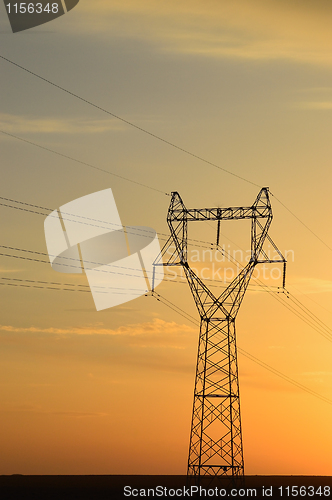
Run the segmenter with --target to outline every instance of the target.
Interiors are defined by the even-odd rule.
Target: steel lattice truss
[[[241,477],[244,473],[237,354],[235,328],[235,320],[255,266],[261,262],[285,262],[284,258],[268,236],[268,232],[272,219],[272,212],[269,196],[268,188],[262,188],[252,207],[239,207],[207,209],[187,209],[178,193],[173,191],[167,219],[171,234],[176,250],[165,265],[182,265],[200,316],[200,329],[193,408],[188,465],[188,476],[222,476]],[[188,221],[217,221],[217,245],[219,242],[220,220],[238,220],[251,219],[251,257],[248,263],[222,293],[217,298],[190,267],[187,260],[187,245]],[[271,261],[262,248],[267,237],[281,258]]]

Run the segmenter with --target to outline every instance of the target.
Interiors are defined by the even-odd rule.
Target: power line
[[[296,299],[299,304],[300,309],[306,309],[309,319],[304,316],[303,313],[297,311],[289,304],[285,303],[279,299],[280,303],[312,328],[318,333],[330,341],[332,340],[331,329],[326,325],[315,315],[299,301]],[[21,282],[21,284],[13,283],[0,283],[0,285],[17,286],[21,286],[27,288],[40,288],[61,290],[68,291],[75,291],[75,289],[62,288],[58,288],[47,286],[40,286],[43,284],[69,286],[75,286],[71,284],[60,284],[60,283],[31,280],[24,280],[12,278],[1,278],[4,280]],[[188,320],[197,324],[196,320],[182,309],[177,306],[167,299],[156,292],[152,292],[155,298]],[[0,255],[4,255],[8,257],[19,258],[32,261],[45,263],[49,264],[49,262],[38,259],[33,259],[20,256],[16,256],[0,253]],[[12,249],[45,255],[47,255],[40,252],[35,252],[27,250],[18,249],[14,247],[8,247]],[[320,323],[316,324],[311,322],[312,317]],[[270,288],[262,283],[258,286]],[[125,273],[119,273],[115,272],[114,274],[127,274]],[[114,289],[117,287],[105,287],[108,288]],[[130,276],[134,277],[136,276],[130,273]],[[28,284],[23,284],[22,282],[27,282]],[[68,266],[72,268],[77,266]],[[281,374],[286,381],[285,376]],[[117,294],[121,292],[113,292]],[[78,286],[85,286],[83,285],[75,285]],[[77,291],[83,291],[81,290],[76,290]]]
[[[50,265],[50,261],[30,257],[26,257],[19,255],[13,255],[1,252],[0,256],[35,262],[44,263]],[[16,251],[48,257],[49,255],[45,253],[24,249],[2,245],[0,245],[0,248],[3,248]],[[142,275],[137,275],[130,273],[126,273],[118,271],[102,270],[98,270],[98,268],[93,269],[96,271],[112,274],[116,274],[128,276],[135,278],[142,278]],[[113,269],[114,268],[130,271],[138,271],[138,269],[125,266],[121,266],[111,263]],[[82,269],[80,265],[69,264],[61,263],[61,265],[67,267],[75,269]],[[59,256],[58,258],[74,261],[80,264],[80,260],[78,259],[68,257],[64,257]],[[84,261],[88,264],[92,264],[100,266],[104,264],[90,261]],[[186,283],[184,282],[177,280],[173,279],[171,280],[166,280],[171,282]],[[146,270],[147,275],[154,273]],[[164,272],[164,276],[173,276],[165,273]],[[161,274],[160,272],[155,274]]]
[[[6,284],[14,286],[10,281],[13,281],[19,283],[30,283],[42,285],[50,285],[67,286],[74,287],[70,292],[71,291],[76,292],[74,291],[80,292],[82,290],[75,288],[76,287],[87,288],[87,290],[83,290],[85,292],[90,292],[90,285],[82,285],[71,283],[61,283],[54,281],[48,281],[30,280],[19,278],[9,278],[1,277],[0,279],[6,282],[1,284]],[[98,293],[109,293],[108,291],[104,292],[104,290],[124,290],[126,293],[128,290],[140,292],[139,297],[141,294],[141,288],[134,288],[111,286],[93,285],[94,290]],[[37,288],[50,288],[48,287],[34,287]],[[61,288],[57,288],[54,290],[61,290]],[[100,290],[96,290],[97,288]]]
[[[160,193],[169,196],[169,193],[166,193],[161,190],[134,180],[128,178],[114,173],[104,169],[83,161],[79,160],[75,158],[64,154],[31,141],[22,138],[13,134],[0,130],[1,133],[21,141],[57,155],[83,165],[94,169],[103,172],[121,179],[149,189]]]
[[[297,311],[291,304],[285,302],[273,292],[272,296],[279,302],[304,322],[318,333],[328,340],[332,342],[332,329],[322,321],[296,298],[290,295],[290,294],[286,289],[287,299],[291,300],[295,305],[303,311],[301,312]],[[228,252],[226,252],[229,260],[233,260],[239,268],[243,268],[240,262],[233,256]],[[260,280],[257,277],[258,285],[272,290],[270,286],[266,285]],[[225,256],[225,252],[217,243],[217,250]],[[235,244],[235,243],[224,235],[228,240]],[[208,222],[207,223],[211,228],[212,226]]]
[[[19,283],[6,283],[0,282],[0,286],[5,286],[20,287],[27,288],[42,289],[55,290],[62,291],[81,292],[90,293],[90,290],[82,290],[67,288],[63,288],[47,286],[36,285]],[[125,289],[121,289],[125,291],[122,292],[118,291],[109,291],[105,292],[97,289],[96,293],[103,293],[121,295],[121,294],[126,295],[128,294],[128,290],[132,290],[127,288]],[[137,295],[138,298],[142,295],[141,292],[136,294],[131,292],[131,295]],[[115,289],[117,289],[114,287],[110,287]]]
[[[188,320],[196,325],[198,324],[197,320],[196,320],[190,315],[170,301],[158,293],[154,291],[153,290],[152,294],[156,299],[166,305],[174,311],[176,312]]]
[[[289,299],[298,307],[305,313],[299,313],[287,303],[283,305],[297,315],[306,323],[318,333],[331,342],[332,342],[332,329],[329,327],[315,315],[299,301],[293,297],[289,295]]]
[[[331,251],[332,251],[332,248],[323,240],[313,231],[297,216],[279,199],[272,193],[271,194],[295,219],[299,222],[317,239],[325,246]]]
[[[38,259],[27,257],[12,255],[0,252],[0,256],[2,256],[12,258],[29,261],[35,262],[39,262],[44,263],[50,265],[50,262],[45,260]],[[102,269],[95,268],[94,271],[109,274],[113,274],[134,277],[132,278],[137,278],[142,279],[142,276],[129,273],[130,274],[126,273],[117,271],[113,271]],[[81,266],[77,266],[70,264],[61,263],[61,266],[63,266],[76,269],[81,269]],[[138,271],[138,269],[134,269],[132,270]],[[131,269],[129,268],[123,268],[126,269]],[[113,267],[119,267],[117,266],[113,265],[115,266]]]
[[[97,105],[73,92],[49,80],[3,56],[0,54],[0,58],[18,68],[64,92],[89,105],[103,112],[140,131],[172,147],[184,153],[231,175],[241,180],[257,187],[262,187],[257,184],[216,164],[205,159],[151,132],[109,111],[102,107]]]
[[[99,226],[104,229],[110,226],[122,227],[117,224],[76,214],[74,215],[66,212],[62,212],[62,216],[71,216],[76,218],[75,220],[64,217],[62,218],[65,220],[82,224],[98,227],[98,224],[93,224],[91,222],[95,222],[106,225],[107,226]],[[37,205],[10,198],[0,196],[0,200],[2,200],[17,204],[40,209],[49,212],[54,212],[53,208]],[[192,243],[193,246],[213,251],[213,243],[211,243],[209,247],[206,241],[188,238],[188,241]],[[0,206],[10,208],[44,216],[45,217],[51,215],[48,213],[42,213],[42,212],[25,209],[0,202]],[[135,227],[135,233],[130,229],[126,229],[127,233],[135,235],[139,233],[151,233],[150,229],[146,229],[139,227]],[[165,241],[169,240],[169,234],[157,231],[160,240]],[[227,255],[223,254],[230,263],[232,259],[237,265],[242,266],[228,251]],[[139,236],[150,238],[150,235],[139,234]],[[224,235],[222,235],[232,243],[236,245],[234,242]],[[211,227],[213,227],[207,221],[205,222]],[[222,249],[217,250],[223,253]],[[83,219],[81,221],[76,219]],[[90,222],[84,222],[85,221],[92,221]],[[202,245],[198,245],[199,242]],[[212,281],[218,281],[217,279]]]
[[[71,291],[90,292],[90,290],[84,290],[68,288],[60,288],[52,286],[41,286],[44,285],[61,285],[62,287],[67,286],[88,287],[88,285],[76,285],[68,283],[49,282],[33,280],[26,280],[14,278],[0,278],[8,282],[2,283],[0,281],[0,286],[3,285],[18,287],[55,290],[66,291]],[[307,392],[319,398],[328,403],[332,404],[332,401],[322,396],[292,379],[286,375],[260,360],[241,348],[237,349],[245,356],[266,369],[290,383]],[[152,295],[160,302],[171,309],[175,312],[194,324],[199,326],[199,322],[193,317],[164,297],[161,294],[154,291]],[[116,290],[123,290],[123,288],[115,287],[99,287],[102,288],[108,288]],[[7,281],[15,281],[16,283],[10,283]],[[122,292],[110,292],[118,294]],[[27,259],[31,261],[36,259]],[[47,261],[38,261],[42,263]]]
[[[236,347],[241,354],[270,372],[304,391],[318,398],[327,403],[332,404],[332,400],[329,399],[301,384],[295,380],[276,369],[267,364],[240,347]],[[154,297],[158,300],[161,301],[163,304],[179,314],[184,317],[188,316],[190,321],[199,327],[199,321],[184,311],[180,309],[180,312],[176,310],[177,306],[168,300],[164,298],[159,294],[158,297],[160,298]],[[166,300],[163,302],[160,299]],[[170,306],[174,306],[174,308]]]
[[[35,258],[31,258],[18,255],[13,255],[1,252],[0,256],[12,258],[34,262],[43,263],[50,265],[50,262],[47,260],[43,260]],[[0,245],[0,248],[6,248],[12,250],[40,255],[48,257],[48,254],[40,252],[35,252],[30,250],[22,249]],[[135,278],[140,278],[141,280],[141,275],[137,275],[130,273],[125,273],[118,271],[109,271],[105,269],[103,270],[99,270],[101,272],[112,274],[129,276]],[[167,282],[172,282],[176,283],[185,284],[186,282],[183,278],[183,280],[174,279],[173,275],[164,273]],[[112,263],[112,268],[122,269],[128,271],[137,271],[137,269],[124,266],[120,266]],[[65,264],[62,263],[61,265],[71,268],[76,269],[81,269],[81,265]],[[58,257],[58,258],[76,261],[78,264],[81,261],[78,259],[66,257]],[[226,283],[220,282],[222,284],[215,285],[211,285],[218,288],[226,287]],[[84,261],[88,264],[103,265],[102,263],[93,262],[89,261]],[[146,270],[146,273],[150,279],[154,272]],[[154,274],[162,274],[157,272]],[[94,270],[98,271],[98,268]]]
[[[83,216],[62,212],[61,214],[64,221],[74,222],[80,224],[88,225],[89,226],[98,227],[102,229],[116,230],[123,229],[122,225],[114,223],[101,221],[99,222],[106,225],[103,226],[99,225],[90,223],[84,221],[87,220],[94,220]],[[30,213],[44,216],[44,217],[48,216],[58,218],[58,215],[47,214],[33,210],[28,209],[11,205],[4,203],[0,203],[0,206]],[[138,227],[134,229],[142,232],[151,232],[146,229],[142,229]],[[75,219],[68,219],[66,216],[68,215],[71,217],[75,217]],[[131,234],[139,235],[129,230],[127,232]],[[139,236],[143,236],[144,237],[149,238],[149,236],[140,234]],[[14,202],[26,205],[25,203],[21,202]],[[32,207],[35,206],[30,204],[26,204]],[[44,208],[44,210],[52,210],[50,209]],[[76,220],[80,218],[84,220]],[[6,199],[1,197],[0,197],[0,199]],[[109,227],[111,225],[112,229]]]
[[[87,104],[109,115],[146,134],[184,153],[231,175],[243,181],[260,188],[261,186],[254,182],[226,169],[223,167],[189,151],[133,123],[109,111],[102,107],[97,105],[73,92],[51,81],[13,61],[1,55],[0,58],[16,67],[41,80]],[[14,135],[1,131],[5,134],[22,141],[46,150],[85,165],[116,176],[162,193],[169,196],[169,193],[165,193],[162,191],[118,175],[78,160],[42,146]],[[271,193],[280,204],[314,236],[332,252],[332,248],[326,243],[283,203],[276,196]]]
[[[280,302],[283,306],[289,310],[304,322],[318,333],[328,340],[332,342],[332,329],[329,327],[297,299],[294,299],[287,291],[287,298],[291,300],[298,307],[303,311],[302,313],[297,310],[290,304],[285,302],[279,297],[274,293],[272,294],[273,298]],[[238,260],[233,257],[227,252],[228,256],[241,268],[243,269],[243,267]],[[264,284],[261,280],[257,279],[259,286],[267,288],[272,290],[269,286]],[[224,255],[225,255],[222,249],[221,250],[217,244],[217,249]],[[306,316],[303,313],[304,312]]]
[[[160,193],[170,197],[170,194],[161,190],[134,180],[109,171],[70,156],[59,152],[36,143],[7,132],[0,130],[1,133],[8,136],[36,147],[52,153],[75,162],[102,172],[116,177],[121,179]],[[332,252],[332,248],[313,231],[277,197],[271,192],[271,195],[301,224],[316,238],[325,246]],[[218,166],[205,160],[195,155],[192,155],[199,159],[214,166]],[[224,170],[228,173],[235,175],[230,172],[226,170]],[[245,179],[239,177],[243,180],[247,180]],[[253,183],[255,185],[259,187],[257,184]]]
[[[95,219],[84,216],[62,212],[62,216],[70,216],[75,217],[75,220],[64,217],[62,219],[70,221],[75,222],[105,229],[109,229],[108,226],[112,226],[114,231],[114,226],[117,228],[123,228],[120,225],[97,219]],[[30,207],[44,210],[48,212],[52,212],[55,210],[53,208],[45,207],[13,199],[0,196],[0,200],[8,201],[12,203],[16,203],[22,205]],[[0,206],[2,206],[39,215],[46,216],[51,215],[48,213],[44,213],[37,211],[30,210],[0,202]],[[211,246],[207,246],[206,241],[189,238],[188,237],[188,241],[193,242],[195,247],[207,249],[212,250]],[[161,240],[166,241],[170,239],[169,234],[164,233],[158,231],[158,236],[162,236]],[[142,233],[148,233],[152,234],[150,230],[139,227],[135,227],[135,231]],[[95,222],[107,225],[105,226],[99,226],[95,224],[84,222],[85,220]],[[137,233],[127,228],[127,233],[135,235],[139,235]],[[140,236],[149,238],[149,235],[140,234]],[[202,243],[203,245],[199,245],[196,243]],[[83,219],[81,221],[76,219]]]
[[[243,355],[279,377],[301,389],[306,392],[318,398],[327,403],[332,404],[332,400],[314,391],[303,385],[286,375],[279,371],[262,361],[257,358],[243,349],[238,347],[239,352]]]
[[[320,320],[317,316],[310,312],[307,307],[305,312],[309,318],[308,320],[303,314],[296,311],[290,304],[286,304],[274,294],[279,292],[276,292],[270,287],[266,285],[259,280],[256,280],[260,282],[259,286],[265,287],[265,291],[269,291],[273,293],[274,298],[279,301],[282,305],[292,312],[298,317],[312,328],[318,333],[323,336],[327,339],[331,341],[332,339],[332,335],[331,337],[332,330]],[[238,267],[243,268],[239,261],[232,256],[229,252],[226,252],[217,245],[217,249],[223,256],[227,257],[229,261],[235,262]],[[34,207],[45,210],[51,210],[51,209],[7,198],[0,197],[0,199],[6,200],[23,205]],[[43,213],[20,207],[17,207],[2,203],[0,204],[7,207],[16,209],[27,212],[41,215],[46,216]],[[297,299],[297,306],[301,309],[306,307]],[[96,224],[92,224],[87,222],[81,221],[75,221],[84,224],[96,226]],[[62,264],[68,267],[79,268],[82,266],[75,266],[67,264]],[[14,258],[21,258],[17,256],[13,256],[6,254],[0,254],[1,255]],[[121,274],[128,275],[128,274],[119,272],[119,273],[114,272],[110,271],[103,271],[108,272],[115,274]],[[38,261],[38,259],[32,259],[20,257],[25,260],[29,260]],[[168,234],[160,233],[165,236],[164,240],[168,239]],[[195,242],[206,243],[201,240],[191,240]],[[312,321],[317,321],[322,324],[311,323]],[[101,263],[91,262],[91,263],[99,265]],[[210,248],[208,247],[204,247],[196,244],[196,246],[200,246],[203,248]],[[130,275],[133,277],[140,277],[137,275]],[[48,263],[48,261],[39,261],[41,262]],[[135,231],[140,230],[140,228],[136,228]],[[23,251],[27,250],[18,249],[16,250]],[[65,259],[69,259],[66,257],[59,257]],[[308,314],[308,310],[309,311],[312,317]],[[0,247],[6,248],[6,247],[0,245]],[[71,258],[69,260],[77,260]],[[84,217],[85,220],[89,218]],[[115,265],[115,267],[121,267],[116,265]],[[42,254],[46,256],[48,254]],[[294,303],[295,299],[292,299]],[[93,221],[94,219],[90,219]],[[128,270],[129,268],[125,268]],[[138,233],[131,233],[134,234]]]
[[[67,288],[63,288],[47,286],[29,284],[19,283],[14,283],[0,282],[0,286],[5,286],[20,287],[27,288],[44,289],[55,290],[76,292],[74,291],[83,292],[87,293],[86,292],[90,293],[90,291],[88,290],[84,290]]]
[[[77,159],[41,145],[39,144],[9,133],[2,130],[0,132],[6,135],[21,141],[39,148],[75,162],[89,167],[119,178],[128,182],[134,183],[135,184],[165,195],[170,197],[170,194],[156,188],[114,173],[91,164]],[[270,192],[273,197],[302,225],[317,239],[325,246],[332,252],[332,248],[313,231],[276,196],[271,192]],[[205,160],[195,155],[192,155],[199,159],[214,166],[218,166]],[[224,170],[228,173],[235,175],[230,172],[226,170]],[[251,183],[253,184],[259,187],[256,183]],[[243,180],[247,180],[245,179],[239,177]]]
[[[299,312],[290,304],[286,303],[276,296],[276,293],[281,293],[274,290],[269,286],[258,280],[257,280],[260,287],[265,291],[272,293],[273,297],[281,303],[285,307],[318,333],[328,340],[332,340],[331,334],[332,330],[326,325],[316,316],[307,309],[307,311]],[[10,198],[0,197],[2,199],[6,201],[44,210],[51,211],[52,209],[16,200]],[[228,261],[233,261],[239,268],[243,267],[238,260],[233,257],[230,252],[226,252],[217,244],[217,250],[224,256],[228,258]],[[12,206],[1,202],[0,205],[31,213],[45,216],[46,214],[28,209],[25,208]],[[49,262],[36,259],[10,255],[2,253],[0,255],[13,258],[45,263],[49,264]],[[198,245],[197,242],[206,244],[205,241],[192,239],[195,246],[207,249],[212,249],[207,246]],[[138,275],[124,273],[113,271],[108,271],[104,270],[103,272],[109,272],[113,274],[121,274],[138,278]],[[24,249],[17,249],[0,245],[0,248],[8,248],[20,251],[32,252]],[[96,224],[83,221],[74,221],[83,224],[96,226]],[[90,219],[86,217],[81,217],[84,219],[107,224],[105,222],[94,219]],[[297,299],[298,304],[296,304],[300,309],[306,307]],[[67,267],[80,268],[82,267],[68,264],[62,264]],[[165,237],[161,239],[167,241],[168,235],[164,233],[158,233]],[[61,259],[78,260],[72,258],[60,257]],[[135,228],[135,231],[140,231],[140,228]],[[309,311],[314,318],[309,316],[308,311]],[[123,267],[123,269],[130,270],[130,268]],[[90,262],[99,265],[102,263]],[[212,285],[218,287],[223,285]],[[147,232],[143,228],[142,232]],[[127,230],[133,234],[138,234]],[[215,282],[218,280],[208,280]],[[179,281],[177,280],[167,280],[170,281]],[[45,253],[41,255],[48,256]],[[148,236],[141,234],[140,236]],[[114,265],[114,267],[122,267],[118,266]],[[303,313],[307,314],[307,318]],[[320,322],[317,325],[316,321]],[[66,214],[70,216],[72,214]]]
[[[29,288],[68,291],[76,292],[74,291],[89,293],[91,290],[83,290],[72,288],[62,288],[51,286],[41,286],[44,285],[61,285],[62,287],[69,286],[85,287],[89,288],[88,285],[77,285],[69,283],[50,282],[34,280],[26,280],[14,278],[6,278],[2,277],[1,280],[18,282],[16,283],[0,282],[0,286],[8,286]],[[243,349],[238,347],[239,352],[246,357],[279,377],[314,396],[319,398],[324,401],[332,405],[332,401],[301,384],[257,358]],[[199,326],[199,322],[193,317],[164,297],[154,291],[152,294],[157,300],[175,312],[194,324]],[[116,290],[123,290],[123,288],[113,287],[100,287],[103,288],[110,288]],[[122,292],[112,292],[118,294]]]
[[[123,229],[122,225],[114,223],[108,221],[104,221],[83,216],[76,214],[72,214],[65,212],[61,212],[62,218],[64,221],[75,222],[75,223],[87,225],[104,229],[109,229],[113,230]],[[54,209],[20,201],[0,196],[0,200],[8,201],[11,203],[15,203],[33,208],[37,208],[49,212],[53,212]],[[53,216],[49,213],[44,213],[37,211],[15,206],[0,202],[0,206],[4,206],[4,207],[18,210],[30,213],[45,216]],[[148,235],[144,234],[138,234],[137,232],[133,232],[132,229],[126,229],[127,233],[148,238],[151,238],[151,230],[142,228],[137,226],[133,229],[141,233],[149,233]],[[163,235],[165,241],[169,239],[169,235],[165,233],[158,232],[158,235]],[[102,226],[91,222],[97,222],[105,225]],[[69,219],[65,216],[74,217],[76,219]],[[206,242],[200,241],[204,244]],[[84,222],[86,221],[92,221],[90,222]],[[192,241],[198,241],[197,239]],[[57,215],[54,217],[58,217]]]
[[[54,282],[44,281],[17,278],[13,278],[1,277],[2,280],[20,282],[36,283],[41,284],[57,285],[66,286],[76,287],[91,288],[87,285],[69,283]]]
[[[288,289],[289,287],[290,286],[295,290],[295,291],[300,293],[300,294],[304,296],[312,302],[317,305],[321,308],[323,309],[330,314],[332,314],[332,312],[321,304],[322,303],[318,302],[311,297],[310,298],[309,294],[302,291],[296,287],[292,284],[292,285],[288,285]]]
[[[3,249],[32,254],[44,257],[51,257],[54,255],[49,255],[48,253],[31,250],[5,245],[0,245]],[[0,256],[9,257],[24,260],[28,260],[41,263],[50,264],[49,260],[43,260],[35,258],[28,258],[18,255],[13,255],[2,253],[0,253]],[[175,279],[174,275],[164,272],[163,275],[166,278],[170,277],[170,279],[166,279],[166,281],[184,284],[186,283],[186,279],[180,275],[181,276],[176,275],[181,279]],[[210,281],[218,284],[210,285],[211,286],[221,288],[228,286],[226,281],[210,279],[209,278],[204,281]],[[118,264],[112,264],[112,268],[114,268],[131,271],[137,271],[137,269],[126,266],[116,265]],[[74,263],[80,264],[81,260],[73,257],[58,256],[58,259],[63,259],[67,261],[74,261]],[[104,265],[103,263],[92,261],[85,261],[86,264],[91,264],[99,266]],[[75,269],[81,269],[81,265],[77,265],[63,264],[67,267],[71,267]],[[258,287],[262,288],[261,285],[249,284],[250,287],[252,287],[250,291],[259,291],[257,290],[253,290],[253,287]],[[271,289],[269,290],[262,290],[270,293],[281,293]],[[151,277],[153,272],[146,270],[147,275]],[[127,276],[140,277],[132,274],[126,274]],[[161,275],[161,273],[154,271],[155,275]],[[112,271],[113,274],[124,274],[115,272],[117,271]],[[105,269],[104,272],[108,272]]]

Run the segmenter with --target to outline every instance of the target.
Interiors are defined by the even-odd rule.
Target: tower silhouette
[[[286,261],[269,236],[268,232],[272,219],[272,212],[268,188],[262,188],[252,206],[246,207],[187,209],[178,193],[173,191],[168,212],[167,220],[176,251],[164,266],[182,266],[200,316],[200,327],[191,429],[187,476],[195,476],[198,480],[202,476],[229,476],[233,478],[241,478],[244,474],[244,467],[237,354],[235,327],[235,320],[256,265],[260,263],[284,262],[283,286],[285,282],[285,267]],[[251,219],[251,256],[247,264],[219,296],[215,296],[191,268],[188,262],[188,223],[194,221],[217,221],[217,246],[219,245],[220,227],[221,221]],[[278,255],[277,259],[271,260],[263,249],[266,239],[272,244]]]

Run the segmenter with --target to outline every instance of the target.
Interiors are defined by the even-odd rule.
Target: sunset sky
[[[239,353],[239,367],[245,467],[246,474],[285,474],[332,475],[332,305],[331,117],[332,111],[332,3],[325,0],[81,0],[71,12],[45,25],[12,34],[4,5],[0,4],[0,55],[174,145],[167,144],[0,59],[1,91],[0,132],[1,162],[1,200],[0,286],[1,306],[0,333],[0,474],[186,474],[199,327],[149,295],[97,313],[90,293],[79,292],[87,282],[84,276],[56,273],[47,261],[44,231],[44,216],[62,205],[90,193],[111,187],[123,225],[154,227],[163,243],[168,230],[166,219],[171,191],[178,191],[187,207],[251,206],[262,186],[270,187],[274,219],[269,234],[283,253],[288,250],[287,287],[289,295],[264,290],[253,280],[237,317],[237,345],[264,363],[328,400],[323,400],[287,382]],[[155,291],[198,320],[198,315],[187,283],[166,279]],[[221,224],[221,244],[231,251],[249,249],[250,225],[234,222]],[[228,264],[196,247],[192,265],[199,270],[217,265],[223,273]],[[208,249],[216,238],[215,225],[196,226],[190,236],[207,242]],[[325,338],[300,318],[308,307]],[[102,169],[98,170],[21,141],[9,134]],[[281,286],[281,280],[266,280],[272,287]]]

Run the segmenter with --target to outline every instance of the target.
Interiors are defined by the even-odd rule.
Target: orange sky
[[[221,2],[217,1],[83,0],[70,13],[46,25],[12,35],[2,3],[0,7],[2,55],[139,126],[258,185],[271,187],[274,219],[269,233],[280,249],[293,252],[288,264],[287,290],[331,328],[332,273],[331,268],[331,226],[330,189],[332,85],[331,28],[332,7],[330,1],[264,0]],[[0,260],[1,280],[0,364],[1,436],[0,474],[184,474],[186,470],[198,334],[199,328],[151,297],[142,297],[112,309],[96,312],[90,293],[6,286],[7,279],[86,284],[85,277],[55,273],[50,264],[1,256]],[[251,205],[260,189],[197,160],[65,94],[0,59],[2,83],[1,92],[0,129],[82,161],[168,193],[177,189],[188,207]],[[247,474],[331,474],[331,434],[332,406],[281,379],[239,354],[239,364],[245,468]],[[169,197],[0,134],[2,186],[1,196],[53,210],[67,202],[101,189],[112,188],[123,224],[153,227],[164,238]],[[249,287],[237,320],[238,346],[310,389],[332,400],[331,343],[285,308],[291,299]],[[1,245],[45,253],[44,216],[1,206]],[[186,283],[164,281],[156,290],[197,319],[193,301]],[[249,249],[249,226],[233,223],[223,225],[221,243],[230,249]],[[215,242],[215,228],[209,226],[193,230],[192,237]],[[325,242],[320,242],[278,202],[278,198]],[[43,256],[1,248],[1,253],[46,260]],[[200,253],[199,269],[213,265]]]

